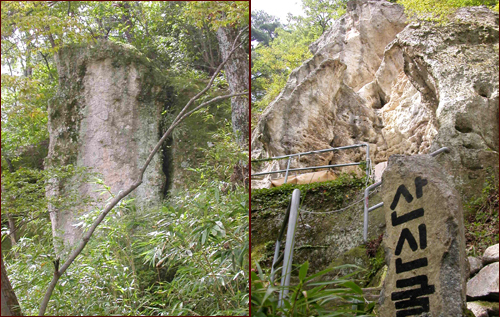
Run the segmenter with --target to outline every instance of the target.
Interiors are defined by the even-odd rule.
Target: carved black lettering
[[[425,312],[429,312],[430,307],[429,303],[429,299],[430,298],[426,297],[419,298],[413,299],[396,302],[395,305],[397,310],[396,317],[401,317],[419,315]],[[421,307],[408,309],[397,311],[400,309],[411,307],[415,307],[416,305]]]
[[[392,226],[396,226],[414,219],[424,216],[424,208],[420,208],[415,210],[398,217],[396,212],[392,212],[391,215]]]
[[[417,243],[414,237],[408,228],[404,228],[401,232],[396,248],[395,253],[395,255],[400,255],[404,244],[405,240],[409,242],[408,243],[412,251],[416,251],[418,247]]]
[[[414,299],[421,296],[433,294],[435,291],[434,285],[428,285],[428,277],[425,275],[420,275],[415,277],[405,279],[401,279],[396,281],[396,288],[403,288],[416,285],[420,285],[420,288],[412,289],[403,291],[395,292],[391,293],[391,300],[396,301],[411,298],[409,299]]]
[[[420,177],[416,177],[415,180],[416,193],[417,199],[422,197],[423,193],[422,189],[423,187],[424,186],[428,184],[427,179],[423,179]]]
[[[427,247],[426,230],[426,225],[424,224],[420,224],[418,227],[419,232],[420,248],[421,249],[423,250],[424,249]]]
[[[426,267],[428,264],[427,258],[421,258],[411,261],[407,262],[403,262],[401,258],[397,258],[395,264],[396,262],[396,273],[398,274],[400,273],[409,271],[423,267]]]
[[[392,203],[390,207],[392,211],[393,210],[395,209],[399,201],[401,195],[403,195],[407,202],[410,203],[413,199],[413,197],[404,185],[400,185],[397,190]]]

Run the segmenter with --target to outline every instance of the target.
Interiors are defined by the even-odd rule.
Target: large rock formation
[[[72,46],[60,49],[56,57],[59,80],[59,88],[56,96],[49,106],[49,125],[50,142],[48,156],[45,163],[46,167],[58,166],[70,164],[79,167],[86,167],[98,174],[114,195],[137,180],[139,171],[153,147],[159,141],[161,113],[167,106],[168,97],[164,79],[152,66],[148,60],[133,48],[105,42],[84,46]],[[62,238],[64,245],[72,246],[81,235],[81,229],[75,225],[77,218],[93,209],[102,207],[107,196],[100,196],[96,190],[104,188],[100,185],[88,183],[79,183],[75,177],[68,180],[53,179],[47,188],[47,197],[58,198],[76,194],[78,199],[73,206],[58,207],[54,204],[48,204],[55,237]],[[159,203],[162,198],[162,188],[165,184],[165,176],[162,170],[162,159],[160,155],[156,155],[145,174],[143,184],[131,194],[139,209]],[[93,203],[88,206],[83,203],[88,197]]]
[[[422,154],[446,145],[452,153],[440,159],[458,188],[465,196],[472,195],[480,189],[489,166],[498,167],[498,16],[485,7],[462,8],[450,18],[450,22],[443,25],[426,21],[407,22],[402,6],[384,1],[353,0],[348,3],[347,13],[340,19],[309,48],[315,55],[292,73],[284,90],[266,109],[252,135],[252,159],[268,157],[367,142],[370,146],[371,159],[376,163],[386,161],[391,154]],[[293,162],[294,167],[363,160],[363,153],[353,151],[342,153],[307,156]],[[277,169],[276,165],[267,165],[263,170]]]

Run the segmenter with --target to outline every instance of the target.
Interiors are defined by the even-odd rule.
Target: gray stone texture
[[[159,140],[161,113],[166,107],[165,81],[152,66],[149,61],[132,47],[104,42],[99,42],[91,45],[70,46],[61,49],[56,56],[57,67],[59,75],[59,86],[56,96],[49,105],[49,120],[48,124],[50,139],[49,152],[45,163],[46,167],[72,164],[78,167],[87,167],[98,174],[114,195],[132,184],[139,177],[139,170],[145,162],[148,155]],[[60,181],[53,179],[47,188],[47,197],[52,198],[64,197],[72,191],[76,193],[79,199],[72,208],[58,208],[53,205],[48,205],[55,237],[61,238],[65,246],[72,246],[81,235],[81,228],[74,226],[78,217],[94,209],[103,207],[109,195],[100,196],[98,190],[104,187],[94,184],[78,184],[75,179]],[[165,179],[162,169],[161,151],[152,161],[144,176],[143,184],[131,194],[138,208],[142,209],[154,204],[160,203]],[[90,199],[94,202],[89,205],[83,204],[83,199]]]
[[[496,302],[474,301],[476,302],[468,302],[467,304],[467,308],[471,310],[476,317],[498,317],[499,315],[499,304],[500,303]]]
[[[473,276],[475,274],[480,271],[483,267],[483,265],[481,259],[474,257],[468,257],[469,267],[469,277]]]
[[[481,299],[493,301],[499,301],[499,263],[495,262],[486,266],[477,273],[473,278],[468,281],[467,286],[467,298],[471,300],[477,300]]]
[[[494,262],[498,262],[499,260],[499,245],[498,243],[494,245],[487,248],[484,253],[482,259],[483,266]]]
[[[384,239],[388,269],[380,301],[381,306],[379,312],[382,317],[396,316],[396,311],[402,311],[407,308],[396,309],[396,304],[409,297],[400,294],[402,298],[397,298],[397,292],[419,289],[421,285],[401,285],[406,279],[418,278],[427,281],[429,288],[423,287],[424,291],[418,298],[429,298],[429,311],[414,316],[462,316],[466,308],[466,279],[468,274],[466,262],[462,204],[457,192],[447,179],[442,167],[434,158],[427,155],[406,156],[402,155],[393,155],[389,159],[387,168],[382,178],[382,194],[386,215],[386,231]],[[399,202],[395,200],[398,191],[406,194],[399,196]],[[403,191],[403,185],[407,192]]]

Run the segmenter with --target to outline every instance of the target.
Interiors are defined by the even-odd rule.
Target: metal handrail
[[[363,237],[365,244],[367,241],[368,219],[368,213],[373,210],[374,210],[383,206],[384,204],[385,203],[381,202],[371,207],[369,207],[369,194],[370,190],[375,188],[381,185],[383,181],[379,181],[379,182],[373,184],[366,188],[364,192],[364,196],[365,200],[364,205],[364,220],[363,233]],[[429,154],[430,156],[434,157],[444,152],[449,154],[450,150],[448,147],[443,147]]]
[[[358,162],[356,163],[349,163],[333,165],[328,165],[312,167],[297,168],[293,169],[288,169],[275,171],[258,173],[252,174],[252,176],[256,176],[270,174],[281,173],[289,171],[295,171],[313,169],[317,169],[333,167],[338,167],[355,165],[359,165],[362,163]]]
[[[262,159],[251,160],[251,162],[255,162],[266,161],[284,159],[290,157],[308,155],[322,153],[339,150],[354,148],[358,147],[367,146],[367,144],[362,143],[364,144],[358,144],[340,147],[332,148],[325,149],[312,151],[293,154],[274,157]]]
[[[277,240],[276,239],[274,258],[273,256],[273,261],[271,269],[270,280],[272,283],[274,280],[274,273],[277,266],[283,259],[282,255],[278,257],[279,252],[281,244],[281,240],[283,236],[285,228],[288,222],[289,218],[291,205],[291,200],[287,208],[285,215]]]
[[[252,173],[250,177],[256,176],[272,174],[281,173],[285,172],[285,179],[284,183],[287,183],[289,171],[299,171],[303,170],[316,169],[347,166],[360,165],[362,162],[353,163],[349,163],[309,167],[290,169],[290,162],[292,157],[309,155],[329,152],[333,151],[342,150],[366,146],[366,175],[368,180],[370,173],[370,165],[369,146],[366,142],[362,144],[358,144],[340,147],[319,150],[286,155],[274,157],[263,159],[251,160],[251,162],[260,162],[267,161],[284,159],[288,158],[287,167],[285,170],[272,171],[270,172]]]
[[[284,254],[284,260],[282,270],[281,287],[279,295],[278,307],[281,307],[283,304],[283,299],[288,295],[289,291],[290,280],[292,267],[293,250],[295,242],[295,229],[297,221],[298,216],[298,212],[300,201],[300,189],[295,189],[292,194],[292,197],[290,205],[290,213],[288,221],[288,225],[286,239]]]

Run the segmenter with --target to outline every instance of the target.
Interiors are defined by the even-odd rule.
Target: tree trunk
[[[1,265],[1,316],[23,316],[16,296],[13,290],[9,280],[4,265],[3,260],[3,254],[0,259]]]
[[[227,63],[224,68],[226,77],[231,93],[247,90],[249,89],[249,68],[248,57],[245,46],[240,46],[233,54]],[[242,96],[231,98],[232,116],[232,123],[233,131],[236,136],[236,140],[239,145],[244,147],[248,147],[249,135],[249,101],[248,97]],[[232,44],[238,33],[238,31],[230,27],[220,27],[217,31],[217,37],[222,57],[225,60],[231,50]]]
[[[7,212],[6,214],[8,219],[9,231],[10,231],[9,236],[11,241],[11,245],[12,247],[16,246],[18,240],[17,239],[16,230],[17,230],[13,216],[9,213]],[[16,256],[17,258],[17,253]]]
[[[127,28],[124,33],[127,41],[131,45],[133,41],[132,29],[133,31],[133,25],[131,20],[130,11],[130,6],[128,3],[124,2],[125,3],[120,3],[119,6],[123,8],[123,13],[121,18],[123,23],[127,26]]]

